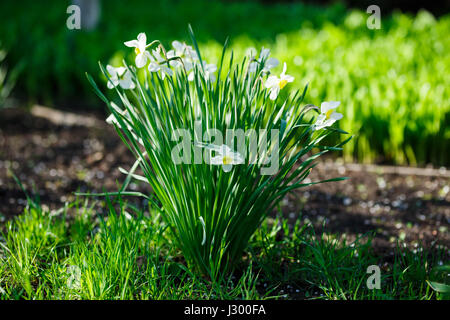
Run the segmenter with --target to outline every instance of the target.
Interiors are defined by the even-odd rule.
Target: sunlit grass
[[[435,293],[425,281],[434,279],[431,270],[443,260],[445,249],[419,250],[416,254],[406,249],[396,250],[394,261],[382,267],[381,290],[369,290],[366,285],[368,265],[382,264],[380,258],[372,253],[369,236],[350,243],[340,236],[324,233],[318,236],[309,225],[301,224],[300,219],[293,225],[289,225],[287,220],[279,218],[266,220],[261,228],[251,240],[249,248],[244,254],[244,259],[234,273],[223,277],[216,285],[189,270],[179,251],[173,247],[171,238],[159,216],[151,210],[138,210],[123,203],[109,204],[93,207],[85,203],[75,202],[58,211],[50,212],[44,210],[38,205],[29,205],[23,214],[8,222],[3,231],[0,249],[0,299],[241,299],[429,299],[444,298],[443,294]],[[80,279],[74,270],[79,270]]]

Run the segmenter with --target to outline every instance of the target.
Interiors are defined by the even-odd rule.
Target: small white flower
[[[267,80],[266,79],[265,87],[269,89],[270,89],[270,98],[271,100],[275,100],[279,94],[280,90],[284,88],[288,82],[292,82],[295,78],[291,76],[286,74],[286,71],[287,67],[285,62],[284,65],[283,70],[279,78],[278,77],[273,75],[269,76]]]
[[[167,58],[170,59],[176,57],[178,57],[183,58],[185,51],[185,49],[186,45],[176,40],[172,42],[172,47],[175,49],[167,51]],[[183,63],[179,60],[172,60],[171,62],[170,60],[170,65],[176,68],[176,67],[180,67],[182,64]]]
[[[199,57],[196,50],[191,47],[193,46],[189,46],[184,43],[182,44],[184,47],[184,54],[185,58],[190,60],[190,61],[194,62],[199,60]]]
[[[152,59],[147,69],[151,72],[156,72],[160,71],[161,73],[162,80],[164,80],[166,75],[171,76],[173,75],[173,71],[167,66],[167,62],[161,54],[160,49],[161,48],[158,48],[152,51],[153,55],[156,59],[156,61]]]
[[[182,62],[178,59],[174,59],[176,60],[172,60],[169,62],[172,67],[177,68],[182,66]],[[180,57],[176,52],[175,50],[171,50],[167,52],[167,58],[170,59],[177,57]]]
[[[217,71],[217,66],[214,64],[207,64],[204,60],[203,62],[205,78],[205,79],[210,81],[213,82],[215,81],[216,77],[214,73]]]
[[[107,71],[110,76],[107,85],[108,88],[111,89],[119,85],[124,89],[134,89],[135,85],[132,79],[132,75],[131,74],[125,67],[121,67],[115,68],[110,65],[106,66]]]
[[[214,73],[217,71],[217,66],[214,64],[207,64],[204,60],[203,62],[203,70],[200,69],[204,77],[207,81],[213,82],[217,79]],[[188,81],[193,81],[195,77],[194,68],[194,64],[188,61],[187,64],[185,61],[185,67],[188,72]]]
[[[182,43],[176,40],[172,42],[172,46],[177,56],[179,56],[183,58],[187,58],[193,60],[198,60],[198,56],[196,51],[191,47],[193,46],[189,46],[185,43]]]
[[[107,117],[106,121],[107,123],[112,125],[116,125],[120,128],[122,128],[119,122],[113,113],[112,113]],[[113,102],[112,101],[111,105],[113,108],[125,118],[130,119],[129,115],[127,110],[122,110]],[[142,145],[144,145],[142,139],[136,136],[136,135],[133,131],[132,127],[124,120],[128,129],[132,134],[134,138],[137,141]]]
[[[319,130],[330,126],[335,122],[343,118],[343,114],[335,112],[335,109],[340,105],[340,101],[331,101],[329,102],[325,102],[321,103],[321,113],[318,117],[314,125],[314,130]]]
[[[192,69],[193,62],[198,61],[198,56],[196,52],[192,47],[185,44],[179,41],[175,40],[172,44],[173,49],[168,51],[167,54],[168,59],[175,57],[178,57],[182,59],[182,63],[180,60],[174,60],[170,61],[171,66],[175,67],[179,67],[184,64],[187,71]]]
[[[198,62],[199,58],[197,53],[192,47],[186,44],[176,40],[171,43],[173,48],[167,52],[167,58],[170,59],[175,57],[179,57],[181,59],[172,60],[169,62],[172,67],[176,68],[180,67],[184,65],[184,68],[187,73],[189,82],[194,80],[194,71],[193,73],[194,64]],[[213,67],[210,66],[207,73],[207,79],[215,79],[211,71]]]
[[[140,68],[144,67],[147,63],[147,60],[151,59],[151,55],[150,54],[146,49],[147,45],[146,40],[147,42],[146,34],[144,33],[139,33],[137,40],[133,40],[125,42],[123,43],[128,47],[134,47],[135,49],[136,55],[135,62],[137,67]]]
[[[279,62],[278,59],[274,58],[273,57],[269,58],[270,53],[270,49],[268,49],[262,48],[261,51],[259,59],[250,63],[249,68],[249,72],[252,73],[256,72],[257,69],[259,64],[264,63],[264,66],[262,70],[263,72],[267,72],[271,69],[277,66],[278,66]]]
[[[245,161],[241,154],[237,152],[233,152],[227,145],[223,144],[222,146],[210,145],[205,147],[211,150],[216,152],[217,155],[211,158],[210,164],[215,165],[222,165],[223,172],[227,172],[231,171],[233,165],[243,164]]]
[[[183,43],[179,41],[175,40],[172,43],[172,47],[173,47],[176,54],[176,55],[181,57],[185,52],[185,51],[187,48],[186,44]]]

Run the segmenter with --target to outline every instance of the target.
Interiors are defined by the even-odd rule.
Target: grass
[[[172,239],[160,217],[152,211],[138,209],[121,201],[115,204],[99,202],[97,206],[78,200],[50,213],[34,202],[30,202],[24,212],[3,226],[3,236],[0,243],[0,299],[346,299],[445,299],[444,294],[433,291],[426,281],[433,277],[433,267],[438,265],[445,255],[444,248],[431,250],[421,249],[414,253],[404,248],[396,250],[394,262],[383,264],[381,274],[381,289],[367,290],[367,266],[374,264],[382,264],[382,259],[372,253],[369,235],[350,243],[345,238],[323,232],[320,236],[308,225],[301,224],[300,218],[294,226],[288,224],[287,220],[280,218],[268,218],[252,239],[239,267],[234,274],[224,274],[218,282],[212,283],[188,270],[182,257],[172,244]]]

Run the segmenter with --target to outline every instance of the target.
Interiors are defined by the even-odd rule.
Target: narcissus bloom
[[[284,88],[288,82],[292,82],[295,78],[291,76],[286,74],[286,71],[287,67],[285,62],[284,65],[283,70],[279,78],[278,77],[273,75],[269,76],[267,80],[266,79],[265,87],[269,89],[270,89],[270,98],[271,100],[275,100],[279,94],[280,90]]]
[[[178,57],[184,60],[183,58],[185,57],[185,53],[188,49],[186,44],[182,43],[176,40],[172,42],[172,46],[174,49],[168,51],[167,54],[167,58],[170,59],[176,57]],[[179,60],[171,60],[170,63],[171,66],[176,68],[182,66],[183,63]]]
[[[173,75],[173,71],[167,66],[167,62],[161,54],[160,49],[161,48],[158,48],[152,51],[153,55],[156,59],[156,61],[152,59],[147,69],[151,72],[155,72],[160,71],[162,79],[164,80],[166,75],[171,76]]]
[[[135,59],[136,67],[140,68],[144,67],[149,59],[151,60],[151,56],[149,52],[146,50],[147,46],[146,40],[147,42],[146,34],[144,33],[139,33],[137,40],[133,40],[125,42],[123,43],[128,47],[135,47],[136,57]]]
[[[213,82],[215,81],[216,77],[214,73],[217,71],[217,66],[214,64],[207,64],[204,60],[203,62],[205,77],[205,79],[210,81]]]
[[[233,165],[243,164],[245,162],[244,159],[240,153],[234,151],[226,145],[224,144],[221,146],[211,145],[206,148],[216,152],[215,156],[210,159],[210,164],[215,165],[222,165],[223,172],[227,172],[231,171]]]
[[[107,71],[110,76],[107,85],[108,88],[111,89],[119,85],[124,89],[134,89],[135,85],[132,79],[132,75],[131,74],[125,67],[121,67],[115,68],[110,65],[106,66]]]
[[[259,64],[264,63],[264,66],[262,70],[263,72],[267,72],[271,69],[277,66],[278,66],[279,62],[278,59],[274,58],[273,57],[269,58],[270,53],[270,49],[261,48],[261,52],[259,57],[260,58],[255,61],[251,62],[249,66],[249,72],[252,73],[256,72],[257,69]]]
[[[193,46],[186,45],[186,44],[176,40],[172,42],[172,47],[175,49],[167,51],[167,55],[176,56],[180,57],[184,60],[187,59],[191,61],[195,61],[199,60],[198,57],[197,52],[191,47]]]
[[[122,128],[122,126],[113,113],[107,117],[106,121],[107,123],[112,125],[116,125],[120,128]],[[122,110],[113,102],[111,102],[111,106],[118,112],[123,116],[129,119],[128,111],[126,110]],[[134,132],[133,128],[128,124],[126,125],[128,129],[132,134],[134,138],[137,141],[143,146],[144,146],[143,140],[137,136]],[[127,123],[126,121],[123,122]]]
[[[329,102],[325,102],[321,103],[321,113],[318,117],[314,125],[314,129],[317,130],[323,129],[323,128],[331,126],[334,122],[343,118],[343,114],[335,112],[335,109],[340,105],[340,101],[331,101]]]

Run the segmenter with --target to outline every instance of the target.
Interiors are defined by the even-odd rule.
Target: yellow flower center
[[[135,49],[135,53],[138,54],[142,53],[141,52],[140,49],[136,47]]]
[[[334,111],[335,110],[331,109],[327,111],[326,114],[326,120],[327,118],[328,120],[333,113]]]
[[[281,80],[279,83],[280,90],[281,89],[283,89],[286,85],[288,82],[287,80]]]
[[[232,158],[228,156],[224,156],[222,160],[223,164],[225,165],[232,164]]]

